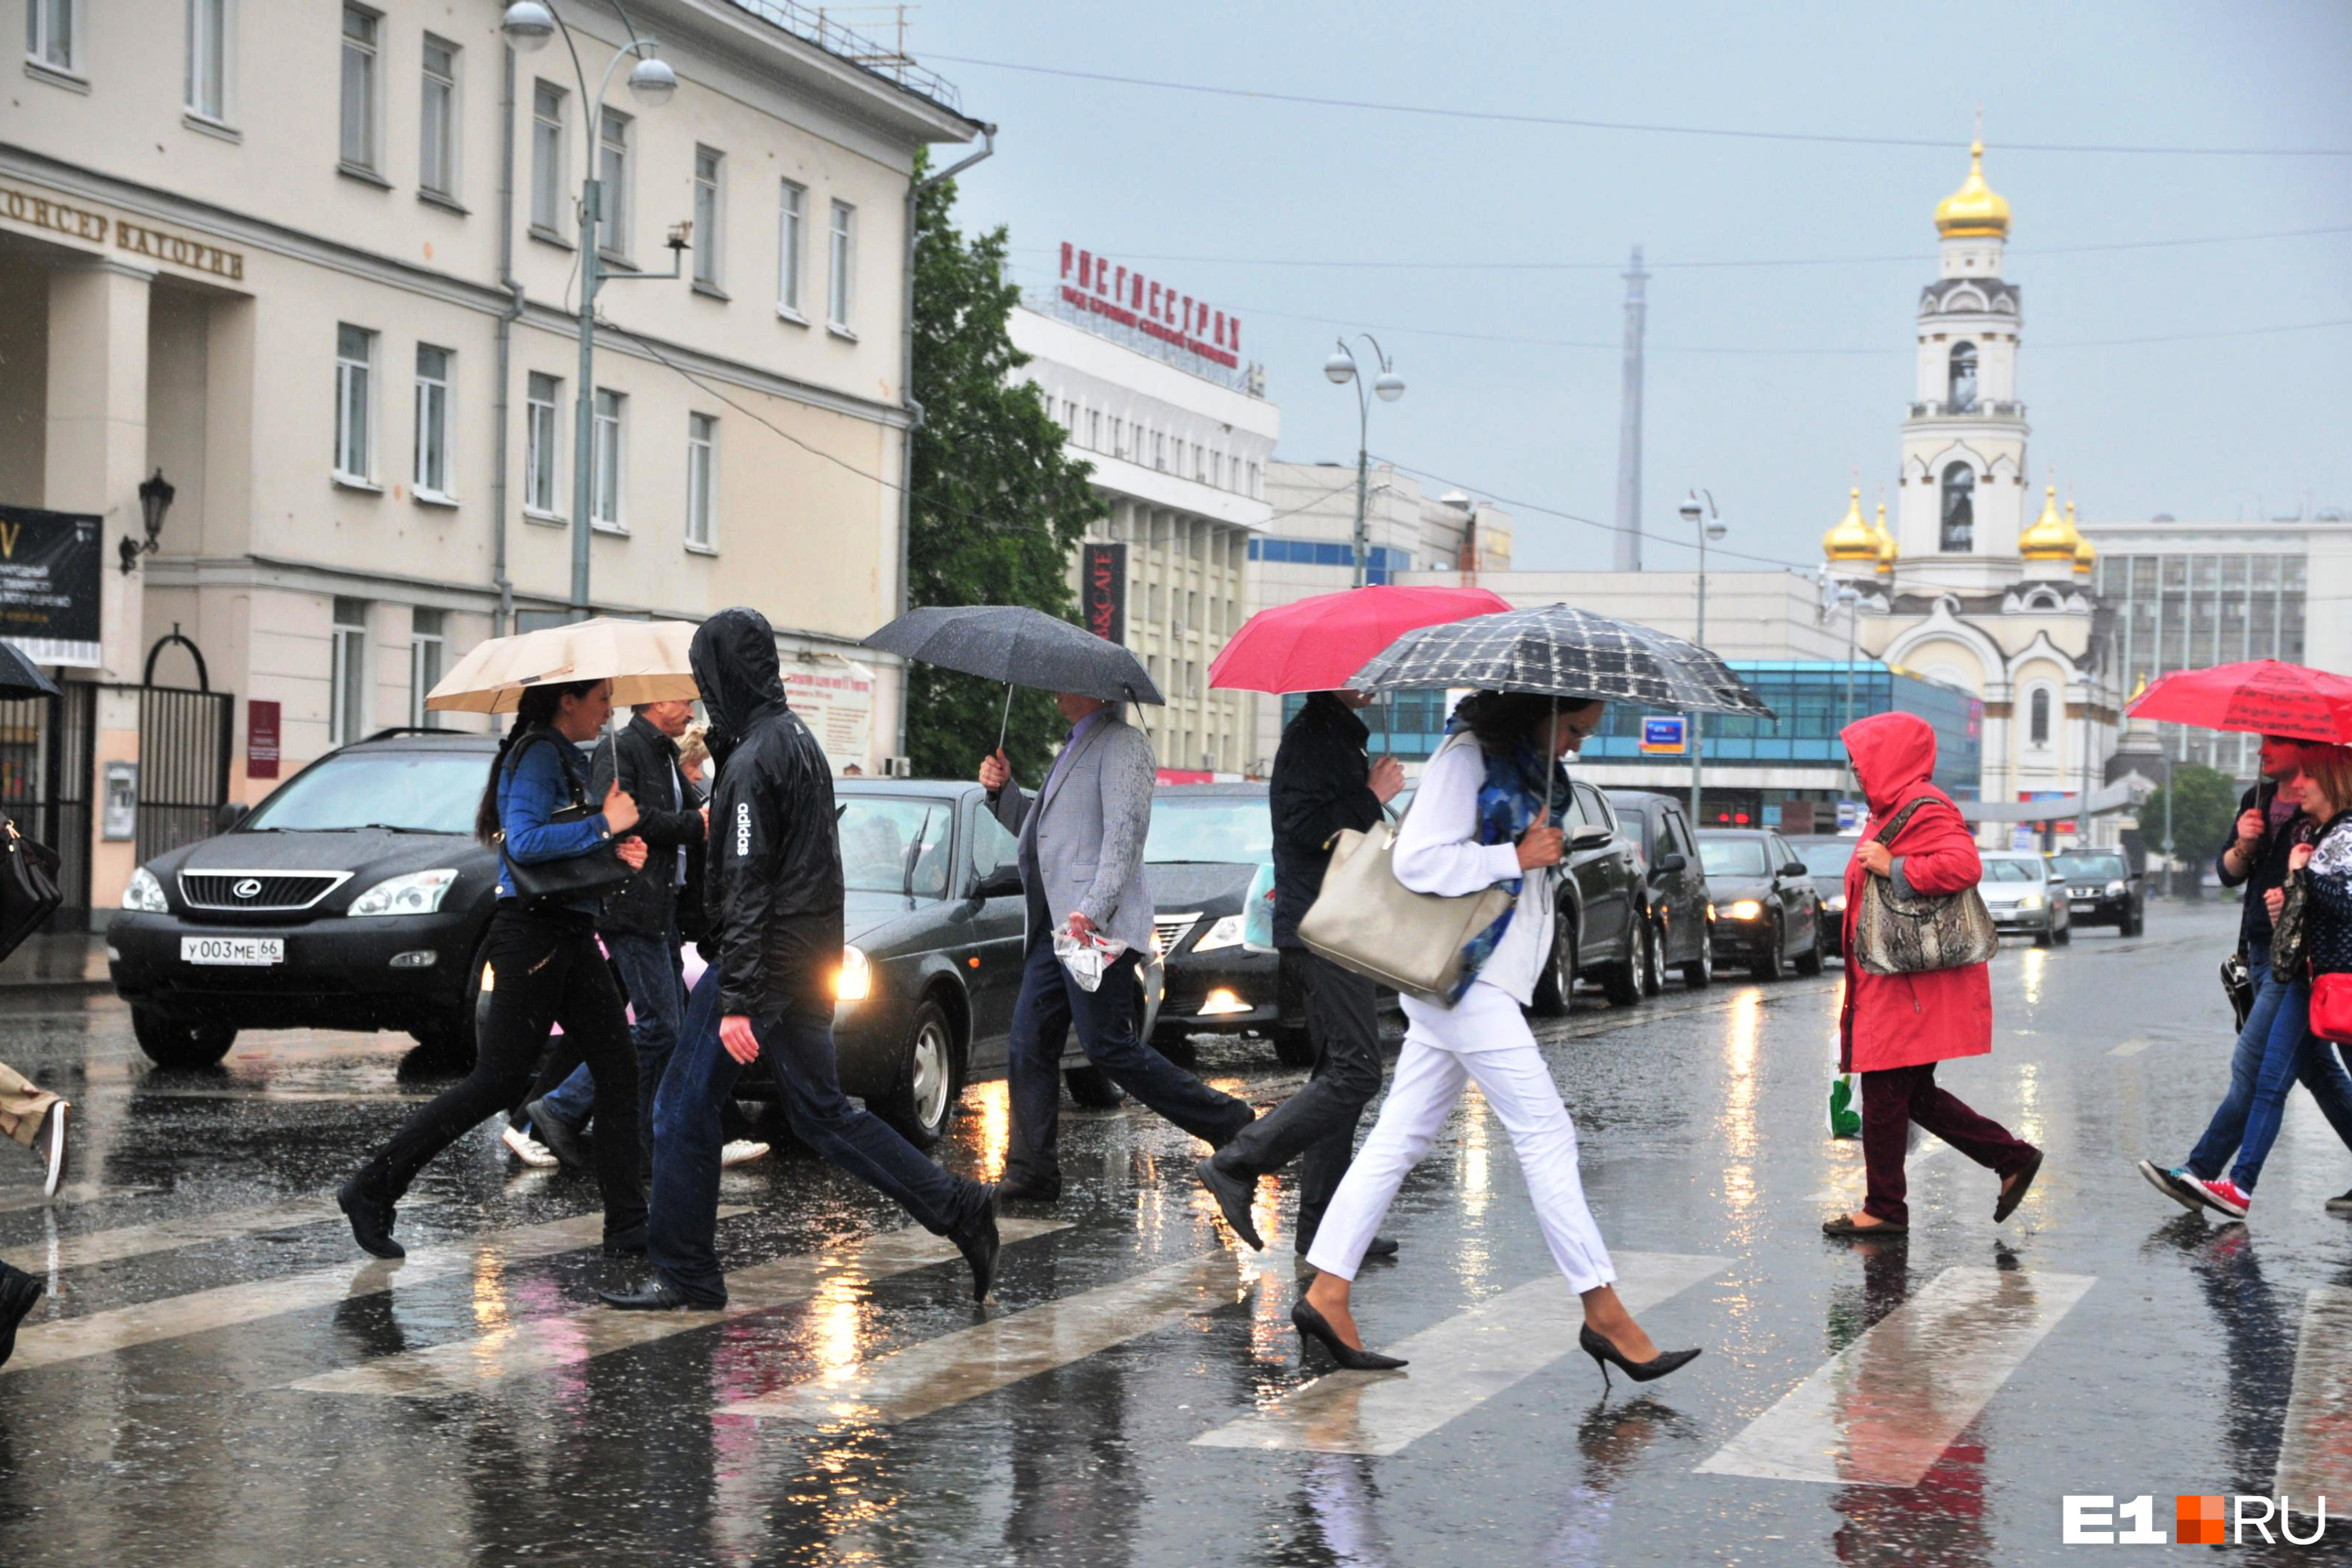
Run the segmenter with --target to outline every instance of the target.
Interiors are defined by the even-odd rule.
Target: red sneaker
[[[2230,1218],[2242,1220],[2250,1208],[2252,1197],[2226,1177],[2210,1181],[2192,1177],[2189,1177],[2189,1184],[2205,1205]]]

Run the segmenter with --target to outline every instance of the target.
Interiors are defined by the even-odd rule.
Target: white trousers
[[[1573,1290],[1580,1294],[1613,1282],[1616,1274],[1585,1200],[1580,1178],[1576,1131],[1516,999],[1481,981],[1451,1010],[1405,998],[1408,1033],[1376,1124],[1356,1155],[1320,1223],[1307,1261],[1317,1270],[1350,1280],[1405,1176],[1428,1151],[1460,1098],[1465,1081],[1475,1080],[1509,1136],[1549,1247]]]

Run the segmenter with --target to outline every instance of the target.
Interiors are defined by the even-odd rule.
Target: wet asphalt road
[[[1066,1201],[1010,1230],[996,1299],[973,1308],[962,1268],[852,1180],[791,1158],[728,1173],[720,1235],[739,1310],[728,1318],[614,1319],[588,1294],[642,1268],[600,1258],[590,1179],[520,1171],[485,1127],[430,1169],[399,1218],[411,1259],[394,1269],[362,1258],[331,1206],[331,1186],[432,1083],[402,1081],[400,1037],[248,1035],[217,1072],[166,1075],[146,1066],[112,1000],[23,999],[0,1015],[5,1059],[75,1099],[81,1113],[70,1202],[38,1205],[36,1162],[0,1143],[1,1254],[51,1280],[0,1381],[0,1563],[662,1563],[1508,1564],[1671,1563],[2001,1564],[2080,1558],[2059,1542],[2062,1493],[2152,1494],[2168,1533],[2176,1494],[2265,1492],[2335,1477],[2352,1498],[2352,1228],[2322,1203],[2352,1184],[2352,1159],[2299,1093],[2247,1226],[2186,1215],[2141,1183],[2135,1158],[2181,1159],[2221,1089],[2229,1020],[2213,974],[2234,910],[2158,909],[2140,940],[2084,931],[2069,949],[2006,951],[1994,964],[1995,1054],[1945,1068],[1944,1083],[2050,1152],[2024,1209],[1996,1230],[1993,1179],[1949,1151],[1916,1152],[1908,1242],[1832,1243],[1817,1222],[1860,1192],[1859,1146],[1824,1136],[1839,979],[1726,982],[1617,1011],[1593,999],[1538,1029],[1580,1130],[1587,1193],[1645,1324],[1662,1344],[1706,1347],[1696,1365],[1643,1393],[1602,1387],[1573,1342],[1574,1303],[1549,1268],[1505,1135],[1474,1098],[1405,1188],[1386,1227],[1403,1252],[1358,1282],[1368,1339],[1415,1357],[1402,1378],[1334,1377],[1292,1334],[1288,1194],[1263,1200],[1264,1256],[1232,1244],[1192,1178],[1190,1141],[1137,1112],[1065,1110]],[[1003,1157],[1002,1085],[972,1089],[945,1160],[985,1177]],[[1202,1042],[1202,1071],[1268,1104],[1297,1081],[1254,1043]],[[2352,1524],[2315,1549],[2231,1549],[2248,1562],[2352,1559]]]

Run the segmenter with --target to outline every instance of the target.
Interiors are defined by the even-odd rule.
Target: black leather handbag
[[[519,898],[527,902],[563,904],[601,897],[616,890],[635,874],[620,858],[614,840],[609,840],[581,855],[530,864],[520,863],[505,854],[503,828],[497,837],[508,877]],[[579,822],[595,815],[598,810],[582,796],[577,775],[570,766],[562,768],[572,796],[571,803],[550,815],[551,826]],[[562,744],[558,738],[543,730],[525,736],[516,743],[506,764],[509,780],[524,752],[536,743]]]
[[[0,834],[0,958],[12,952],[59,906],[62,895],[55,879],[61,861],[53,848],[21,835],[13,822],[3,820],[5,834]]]

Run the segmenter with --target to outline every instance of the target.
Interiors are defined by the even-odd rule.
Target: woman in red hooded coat
[[[1935,1084],[1937,1062],[1990,1052],[1991,1019],[1988,964],[1889,975],[1871,973],[1848,957],[1841,1031],[1843,1069],[1861,1073],[1868,1196],[1862,1210],[1823,1223],[1831,1236],[1904,1233],[1908,1220],[1904,1164],[1910,1121],[1943,1139],[2002,1179],[1994,1220],[2005,1220],[2022,1200],[2042,1163],[2042,1153]],[[1916,715],[1892,711],[1857,721],[1841,735],[1873,814],[1845,875],[1844,953],[1855,952],[1855,926],[1868,877],[1885,878],[1913,893],[1945,896],[1976,885],[1982,874],[1979,852],[1957,805],[1931,780],[1936,762],[1935,731]],[[1887,846],[1875,841],[1880,829],[1913,801],[1923,801]]]

